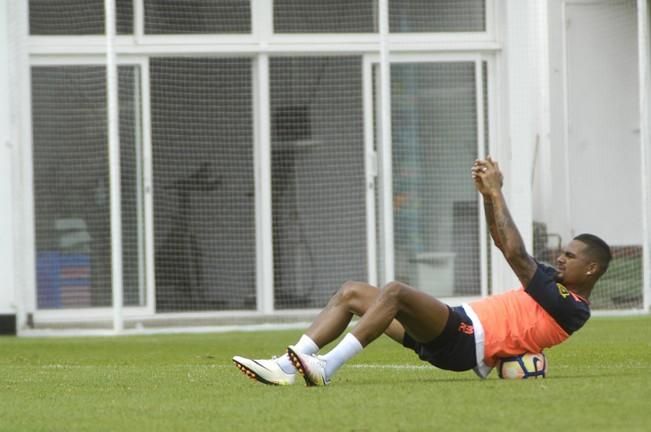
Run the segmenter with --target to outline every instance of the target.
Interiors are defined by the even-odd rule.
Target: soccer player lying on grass
[[[421,359],[439,368],[454,371],[474,370],[480,377],[485,378],[499,358],[537,352],[562,342],[584,325],[590,316],[589,297],[596,282],[605,272],[611,259],[610,248],[602,239],[590,234],[581,234],[571,241],[556,260],[557,269],[536,262],[527,252],[520,234],[511,217],[501,190],[503,177],[496,162],[489,158],[474,162],[471,172],[476,189],[481,193],[491,236],[524,288],[485,298],[457,307],[451,307],[425,293],[400,282],[390,282],[381,289],[362,282],[346,282],[331,299],[297,343],[286,348],[288,353],[278,358],[257,360],[236,356],[232,360],[243,373],[263,383],[280,385],[293,384],[299,372],[308,386],[326,385],[343,364],[384,333],[405,347],[414,350]],[[338,338],[347,328],[354,314],[361,317],[352,330],[326,355],[317,355],[319,349]]]

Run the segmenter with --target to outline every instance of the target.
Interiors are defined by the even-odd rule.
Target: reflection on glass
[[[357,57],[295,57],[272,59],[270,63],[272,127],[272,187],[275,308],[282,309],[323,307],[334,291],[345,281],[351,279],[363,280],[367,278],[366,249],[366,227],[361,59]]]
[[[486,30],[486,0],[389,0],[389,21],[390,32],[400,33],[419,32],[482,32]]]
[[[326,2],[321,0],[274,0],[274,33],[368,33],[377,32],[377,0],[330,0]]]
[[[29,23],[31,35],[99,35],[104,34],[105,20],[104,0],[29,0]],[[116,0],[116,34],[133,34],[133,0]]]
[[[202,58],[158,58],[151,61],[152,150],[153,154],[156,297],[157,311],[173,311],[256,309],[256,271],[253,149],[253,113],[251,89],[251,60],[238,58],[224,59]]]
[[[470,168],[477,155],[477,129],[474,63],[470,62],[452,63],[392,64],[393,191],[396,277],[440,297],[480,292],[479,241],[479,225],[476,192],[468,174]]]
[[[251,32],[251,13],[250,0],[144,0],[145,26],[145,34],[243,34]]]
[[[41,66],[32,68],[32,94],[34,153],[34,191],[37,280],[37,305],[39,309],[111,306],[111,250],[106,97],[106,72],[103,66]],[[137,217],[142,211],[142,199],[138,185],[140,178],[137,164],[140,141],[137,111],[139,107],[136,82],[139,71],[134,66],[119,67],[120,136],[121,140],[124,289],[125,305],[144,305],[143,289],[144,271],[142,262],[143,232]]]

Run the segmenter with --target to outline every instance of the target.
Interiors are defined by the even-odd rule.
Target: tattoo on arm
[[[493,205],[490,199],[484,197],[484,205],[485,215],[490,234],[496,246],[501,250],[502,248],[502,240],[499,232],[496,225],[494,214],[494,210]]]
[[[527,253],[524,247],[523,241],[506,205],[502,201],[498,205],[497,212],[494,208],[493,217],[495,221],[495,226],[498,236],[503,247],[507,248],[507,252]]]
[[[535,273],[536,265],[534,261],[527,252],[521,236],[511,216],[503,197],[501,195],[493,197],[484,197],[484,206],[486,214],[487,223],[492,237],[496,245],[502,252],[512,268],[525,287],[529,282]]]

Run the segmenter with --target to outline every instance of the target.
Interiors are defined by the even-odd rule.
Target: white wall
[[[547,190],[547,196],[551,196],[555,204],[546,207],[538,206],[534,209],[534,219],[547,224],[548,233],[560,234],[564,241],[568,239],[570,230],[568,212],[566,207],[567,197],[565,193],[565,186],[567,182],[565,175],[565,140],[564,77],[563,36],[564,32],[563,0],[549,0],[549,5],[547,18],[548,24],[547,34],[549,51],[549,63],[548,67],[549,79],[549,121],[550,125],[548,147],[543,149],[548,155],[550,164],[536,173],[537,180],[541,183],[542,190]]]
[[[550,0],[549,5],[550,81],[551,97],[551,124],[550,173],[538,173],[551,192],[554,207],[536,209],[535,219],[548,223],[548,232],[559,233],[565,243],[573,236],[583,232],[593,232],[614,245],[640,244],[642,232],[639,115],[636,7],[635,0]]]
[[[651,51],[650,34],[651,10],[647,0],[637,0],[638,22],[638,40],[640,92],[641,134],[643,166],[643,209],[644,213],[643,230],[645,234],[643,256],[643,271],[644,297],[643,310],[651,311],[651,235],[649,231],[651,227],[651,185],[649,185],[649,172],[651,168],[651,135],[650,131],[651,121],[651,98],[649,93],[651,88]]]
[[[538,39],[539,5],[538,1],[507,0],[497,3],[501,6],[503,54],[499,57],[501,101],[500,120],[501,131],[496,147],[494,155],[498,160],[505,176],[504,191],[513,219],[520,231],[528,251],[532,252],[533,240],[532,217],[532,188],[531,176],[533,165],[533,155],[539,129],[539,104],[537,63],[539,46]],[[501,292],[517,287],[520,283],[499,252],[493,246],[493,292]]]
[[[0,233],[0,314],[11,314],[16,313],[13,306],[15,297],[14,280],[13,234],[14,228],[12,198],[12,165],[13,153],[12,149],[15,144],[11,140],[12,131],[10,94],[10,59],[9,26],[8,5],[5,1],[0,6],[0,93],[1,97],[0,102]]]

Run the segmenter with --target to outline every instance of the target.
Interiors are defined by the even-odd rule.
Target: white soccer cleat
[[[236,356],[232,359],[238,369],[250,378],[269,385],[290,385],[295,383],[296,373],[288,373],[284,372],[275,359],[260,360],[248,359],[240,356]]]
[[[325,371],[325,360],[316,355],[308,355],[297,352],[293,346],[289,346],[287,350],[290,359],[298,371],[303,377],[307,386],[324,386],[329,384],[329,379],[327,379]]]

